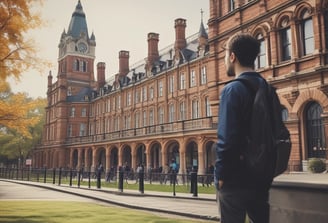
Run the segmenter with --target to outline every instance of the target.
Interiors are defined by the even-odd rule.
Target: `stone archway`
[[[99,148],[96,159],[96,167],[98,167],[101,163],[104,168],[106,165],[106,152],[105,148],[101,147],[102,148]]]
[[[141,164],[145,167],[147,166],[147,162],[146,149],[144,144],[139,144],[138,146],[137,144],[136,151],[136,164],[138,167],[140,163]]]
[[[193,169],[197,171],[198,169],[199,162],[198,157],[198,146],[196,142],[192,141],[190,141],[186,146],[186,159],[185,157],[186,162],[187,172]]]
[[[215,165],[216,157],[216,143],[212,141],[207,141],[205,145],[205,163],[206,173],[208,173],[213,174],[212,169]]]
[[[317,158],[321,158],[325,159],[326,157],[326,148],[327,146],[325,130],[322,118],[321,118],[323,111],[322,107],[317,102],[313,101],[311,101],[305,106],[304,117],[305,127],[306,131],[306,144],[307,152],[304,157],[311,158],[315,157]]]
[[[162,161],[161,156],[162,156],[161,147],[160,143],[156,142],[151,145],[150,146],[149,151],[150,161],[149,165],[155,170],[158,170],[159,167],[165,165],[161,163],[163,162]]]
[[[117,147],[113,147],[112,149],[111,147],[110,154],[110,168],[117,169],[118,167],[119,162],[118,159],[118,149]]]
[[[179,144],[178,142],[174,140],[167,143],[166,150],[166,158],[165,163],[166,161],[169,165],[173,159],[176,163],[179,170],[180,164],[180,151]]]
[[[76,169],[78,164],[78,150],[76,149],[74,149],[72,155],[72,164],[71,168],[74,169]]]
[[[123,166],[124,166],[128,165],[130,168],[132,164],[132,160],[131,147],[127,145],[123,147],[122,150],[122,162]]]

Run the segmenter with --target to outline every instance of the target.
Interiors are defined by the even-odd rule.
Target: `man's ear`
[[[236,59],[236,54],[235,56],[234,52],[231,52],[230,56],[229,57],[230,62],[233,63],[234,63]]]

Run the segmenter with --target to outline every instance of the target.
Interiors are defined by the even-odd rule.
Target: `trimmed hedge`
[[[308,169],[313,173],[321,173],[326,170],[326,164],[324,160],[319,158],[310,158],[309,161],[308,165]]]

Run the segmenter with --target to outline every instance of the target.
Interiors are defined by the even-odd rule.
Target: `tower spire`
[[[72,16],[67,33],[68,35],[73,37],[74,38],[79,38],[81,34],[87,36],[85,37],[89,38],[88,31],[88,29],[86,21],[86,16],[83,10],[83,8],[80,0],[78,0],[75,10],[72,14]]]

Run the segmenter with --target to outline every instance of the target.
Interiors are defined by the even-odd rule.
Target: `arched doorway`
[[[186,164],[187,170],[191,170],[193,168],[196,172],[198,169],[198,145],[193,141],[192,141],[188,143],[186,149]]]
[[[98,154],[96,166],[98,167],[100,163],[104,168],[106,165],[106,154],[105,147],[104,149],[103,147],[99,149],[99,153]]]
[[[164,165],[161,162],[161,145],[157,142],[153,144],[152,144],[150,148],[150,163],[149,165],[155,170],[157,170],[160,166]]]
[[[177,165],[177,169],[179,170],[180,166],[180,160],[179,147],[179,143],[176,141],[172,141],[174,142],[169,143],[167,147],[167,159],[166,161],[169,165],[173,160],[175,161]]]
[[[323,123],[321,116],[323,112],[323,110],[321,106],[316,102],[311,102],[306,106],[305,111],[306,128],[307,150],[307,157],[310,158],[326,158],[326,150],[325,131]]]
[[[141,144],[137,146],[136,157],[136,164],[138,167],[140,163],[141,164],[145,167],[147,166],[147,161],[146,156],[145,145],[143,144]]]
[[[127,166],[131,167],[132,161],[131,151],[131,147],[130,146],[126,146],[123,148],[122,157],[122,162],[123,166],[129,165]]]
[[[111,149],[110,156],[110,167],[112,170],[112,168],[116,170],[118,166],[118,149],[119,148],[115,147]]]
[[[206,172],[211,174],[213,173],[212,170],[215,165],[216,157],[216,144],[212,141],[210,141],[206,143],[205,147],[206,151],[205,162]]]
[[[91,167],[93,158],[92,149],[90,148],[87,149],[87,154],[85,167],[89,170],[91,170]]]
[[[73,151],[72,158],[72,167],[70,168],[76,169],[78,164],[78,151],[76,149]]]

